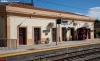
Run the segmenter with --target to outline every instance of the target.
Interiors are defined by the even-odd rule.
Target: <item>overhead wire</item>
[[[73,8],[77,9],[89,11],[87,9],[75,7],[65,5],[52,2],[50,2],[42,0],[38,0],[36,1],[41,1],[42,2],[51,4],[56,5],[62,6],[65,7]]]

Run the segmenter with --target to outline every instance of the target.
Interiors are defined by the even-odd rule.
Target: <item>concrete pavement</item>
[[[13,53],[27,51],[32,49],[33,50],[43,49],[48,48],[54,48],[62,46],[67,46],[65,47],[70,46],[72,46],[80,44],[87,44],[96,43],[100,43],[100,39],[92,39],[90,40],[83,40],[79,41],[81,40],[77,41],[68,41],[62,42],[58,42],[58,45],[56,45],[56,42],[48,43],[50,44],[45,44],[31,45],[21,45],[16,48],[18,49],[10,49],[4,50],[0,50],[0,55],[5,54]]]

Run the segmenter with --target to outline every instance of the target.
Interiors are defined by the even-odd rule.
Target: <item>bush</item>
[[[96,33],[98,34],[99,37],[100,35],[100,31]]]
[[[95,32],[93,33],[97,35],[98,33],[99,32]]]
[[[97,35],[100,39],[100,31],[96,32],[94,32],[94,35]]]

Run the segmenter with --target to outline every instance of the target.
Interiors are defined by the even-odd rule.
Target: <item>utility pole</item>
[[[57,27],[58,29],[57,24],[57,19],[56,22],[56,46],[57,44],[58,39],[58,35],[57,32],[58,34]]]
[[[61,23],[61,19],[57,19],[56,22],[56,46],[59,39],[60,34],[61,33],[57,31],[60,31],[60,26],[59,26]],[[57,26],[58,24],[58,28]]]
[[[31,0],[31,4],[34,5],[33,0]]]

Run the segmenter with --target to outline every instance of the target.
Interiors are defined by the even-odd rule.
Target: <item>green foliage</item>
[[[98,34],[98,32],[94,32],[94,34]]]
[[[94,24],[100,23],[100,20],[96,19],[94,22]]]
[[[94,22],[95,26],[97,24],[100,24],[100,20],[96,19]],[[94,34],[98,35],[100,38],[100,31],[98,32],[94,32]]]
[[[100,35],[100,31],[96,33],[98,34],[99,37]]]
[[[97,36],[100,37],[100,31],[98,32],[94,32],[95,35],[99,35]]]

